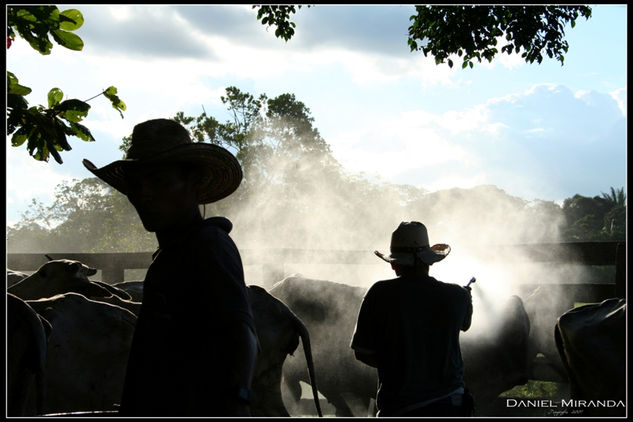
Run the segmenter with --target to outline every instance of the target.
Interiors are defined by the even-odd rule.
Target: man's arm
[[[373,290],[371,287],[366,293],[360,307],[356,325],[352,338],[351,347],[354,351],[356,359],[372,367],[377,368],[378,362],[376,350],[377,336],[377,328],[374,319],[374,299]]]
[[[471,288],[469,287],[464,287],[464,288],[467,292],[467,305],[466,314],[462,325],[461,330],[465,332],[466,331],[470,328],[472,320],[473,307],[472,302],[472,295]]]
[[[231,332],[230,343],[228,346],[232,352],[233,359],[230,383],[234,390],[234,401],[228,404],[232,416],[251,416],[249,404],[247,401],[243,401],[239,396],[239,389],[242,388],[246,391],[250,392],[257,354],[258,349],[256,337],[251,328],[245,321],[237,321],[234,328]]]
[[[197,262],[200,274],[207,274],[212,276],[205,285],[211,289],[208,295],[218,295],[224,299],[220,303],[221,309],[216,309],[217,313],[222,313],[226,331],[223,344],[230,358],[228,379],[222,381],[226,384],[228,398],[227,406],[228,416],[250,416],[250,409],[248,401],[258,350],[258,344],[248,298],[247,288],[244,281],[243,269],[237,248],[225,230],[214,230],[210,229],[196,251],[199,255]]]

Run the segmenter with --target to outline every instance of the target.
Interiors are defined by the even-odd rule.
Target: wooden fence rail
[[[484,259],[493,260],[501,256],[505,259],[518,259],[539,262],[573,263],[587,265],[615,265],[616,269],[615,279],[611,287],[615,290],[615,296],[625,297],[626,285],[626,242],[574,242],[572,243],[556,243],[490,246],[474,250],[474,254],[479,255]],[[370,251],[346,250],[275,249],[265,251],[244,249],[241,253],[245,265],[262,265],[268,274],[283,275],[284,264],[310,263],[315,264],[374,264],[376,259]],[[53,259],[68,259],[81,261],[87,265],[102,271],[102,280],[111,283],[123,281],[125,269],[148,269],[152,259],[152,252],[120,253],[47,253]],[[44,253],[8,253],[7,258],[7,268],[18,271],[35,271],[48,260]]]

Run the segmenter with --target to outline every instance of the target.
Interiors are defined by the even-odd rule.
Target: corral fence
[[[615,266],[615,278],[601,283],[564,284],[557,287],[569,290],[569,297],[579,302],[599,301],[611,297],[625,297],[626,285],[626,242],[571,242],[492,246],[484,247],[487,257],[497,256],[501,250],[507,256],[519,256],[523,259],[535,263],[579,264],[597,266]],[[147,269],[152,261],[152,252],[118,253],[69,253],[7,253],[7,268],[18,271],[34,271],[48,261],[46,255],[53,259],[67,259],[80,261],[89,266],[101,270],[103,281],[111,284],[124,281],[125,269]],[[261,265],[264,280],[280,280],[284,275],[284,264],[375,264],[375,258],[370,251],[344,250],[276,249],[263,251],[246,249],[240,251],[244,265]],[[549,284],[548,288],[556,288]]]

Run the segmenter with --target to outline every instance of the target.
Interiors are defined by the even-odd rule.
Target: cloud
[[[152,57],[200,58],[204,57],[213,59],[214,55],[212,51],[198,34],[173,8],[155,5],[149,6],[100,6],[82,5],[80,9],[84,17],[85,24],[76,32],[85,41],[85,52],[113,53],[131,55],[141,58]]]
[[[223,38],[235,45],[247,45],[255,49],[283,49],[287,51],[309,51],[328,49],[343,49],[365,54],[410,57],[410,52],[407,44],[409,17],[416,13],[413,6],[343,5],[318,5],[299,9],[289,18],[296,24],[295,35],[288,43],[274,35],[275,27],[268,27],[256,18],[258,12],[249,5],[194,5],[177,6],[151,5],[81,6],[86,24],[77,32],[91,48],[134,54],[141,57],[202,57],[215,58],[214,48],[204,40]]]
[[[317,5],[309,8],[304,7],[296,13],[294,21],[296,22],[295,36],[292,41],[296,43],[298,48],[311,50],[328,48],[349,50],[358,53],[403,58],[410,58],[412,54],[423,54],[419,52],[411,53],[407,43],[408,29],[411,23],[409,18],[416,13],[413,5]]]
[[[558,200],[570,192],[596,194],[612,185],[619,186],[625,178],[625,154],[626,142],[625,121],[615,100],[608,94],[595,92],[575,93],[561,85],[539,84],[524,92],[493,99],[467,109],[438,113],[416,110],[386,116],[370,128],[354,131],[346,131],[333,139],[334,153],[344,166],[353,170],[376,174],[390,182],[416,184],[428,190],[452,187],[468,188],[480,184],[494,184],[513,194],[529,200],[534,199]]]
[[[617,103],[624,117],[628,116],[627,115],[627,89],[628,88],[624,87],[611,92],[609,93],[612,97]]]

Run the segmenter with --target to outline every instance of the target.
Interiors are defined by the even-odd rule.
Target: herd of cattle
[[[97,271],[77,261],[51,260],[30,276],[7,270],[7,416],[25,416],[77,412],[115,411],[120,399],[128,353],[142,296],[142,281],[111,284],[89,279]],[[268,291],[256,285],[247,286],[254,315],[260,350],[254,374],[252,416],[289,416],[288,408],[296,409],[301,399],[301,382],[311,385],[316,415],[321,415],[318,392],[335,408],[336,416],[365,416],[371,408],[377,385],[376,370],[356,361],[349,344],[365,289],[335,282],[292,276],[279,281]],[[579,400],[625,400],[626,349],[625,300],[616,298],[575,308],[560,315],[552,315],[542,330],[540,323],[546,313],[537,293],[523,300],[514,295],[491,317],[497,321],[496,329],[474,335],[462,334],[461,344],[465,367],[464,381],[475,396],[477,416],[490,415],[499,395],[517,385],[525,384],[532,375],[535,358],[539,353],[549,358],[570,383],[571,398]],[[300,347],[304,356],[293,356]]]

